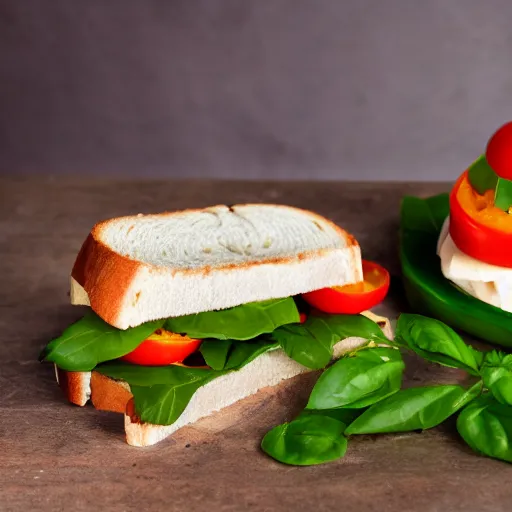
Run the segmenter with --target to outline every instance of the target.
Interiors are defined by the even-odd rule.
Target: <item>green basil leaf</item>
[[[276,460],[285,464],[302,466],[320,464],[336,460],[344,456],[347,446],[347,441],[343,434],[345,424],[328,416],[308,415],[276,427],[266,434],[261,443],[262,450]]]
[[[346,434],[365,434],[403,432],[428,429],[437,426],[474,398],[481,391],[481,382],[467,390],[457,385],[429,386],[405,389],[398,392],[372,406],[354,421],[346,430]]]
[[[200,350],[207,365],[215,370],[236,369],[244,366],[260,355],[279,346],[272,339],[261,337],[255,340],[246,341],[220,340],[205,340],[201,345]]]
[[[202,342],[199,350],[208,366],[215,370],[221,370],[225,368],[227,360],[233,344],[232,340],[214,340],[207,339]]]
[[[202,368],[191,368],[175,365],[156,367],[141,366],[120,362],[112,362],[98,366],[95,370],[111,378],[126,381],[129,385],[134,398],[135,411],[142,421],[160,425],[170,425],[178,419],[194,394],[199,388],[214,379],[226,373]]]
[[[238,369],[250,363],[260,355],[272,349],[278,348],[278,344],[271,339],[262,339],[246,342],[233,342],[232,349],[226,362],[224,369]]]
[[[214,375],[207,379],[203,379],[197,374],[194,379],[182,382],[173,386],[165,385],[155,385],[150,387],[142,386],[131,386],[131,391],[134,398],[135,411],[142,421],[158,425],[170,425],[178,419],[199,387],[204,385],[214,378],[221,375]]]
[[[460,414],[457,420],[457,430],[468,445],[476,452],[497,459],[512,462],[512,408],[498,402],[490,395],[481,397],[467,405]]]
[[[137,327],[124,330],[117,329],[104,321],[93,312],[89,312],[86,316],[66,329],[63,334],[49,343],[40,355],[40,360],[51,361],[64,370],[71,371],[90,371],[98,364],[102,362],[115,359],[127,354],[132,351],[143,341],[156,330],[162,327],[164,320],[148,322]]]
[[[468,179],[472,186],[478,193],[483,195],[488,190],[495,190],[498,181],[498,177],[488,163],[486,159],[485,155],[481,155],[476,161],[471,164],[468,170]]]
[[[199,339],[212,338],[224,340],[246,340],[255,338],[263,333],[270,333],[280,326],[299,322],[299,312],[292,297],[250,303],[223,310],[206,312],[167,319],[164,328],[172,332],[186,334],[192,338]]]
[[[498,176],[495,192],[494,202],[494,206],[506,212],[507,212],[512,205],[512,181],[499,177]]]
[[[142,366],[116,361],[100,364],[95,370],[111,378],[128,382],[133,395],[136,413],[142,420],[153,424],[166,425],[173,424],[181,414],[197,389],[218,377],[224,375],[230,371],[234,371],[248,364],[261,354],[277,346],[274,342],[266,340],[251,342],[235,342],[221,372],[214,369],[186,367],[177,365],[159,366]],[[225,344],[218,340],[212,343]]]
[[[501,352],[493,351],[486,354],[480,372],[485,386],[500,403],[512,405],[512,354],[506,354]]]
[[[352,336],[364,338],[368,340],[389,341],[375,322],[361,315],[310,315],[304,324],[299,324],[283,326],[275,330],[272,336],[280,345],[290,358],[311,369],[320,369],[325,367],[331,360],[334,345],[341,340]]]
[[[455,331],[440,321],[419,315],[409,314],[402,314],[398,319],[395,338],[398,343],[402,342],[409,348],[425,359],[450,367],[463,369],[474,375],[478,375],[479,365],[475,356],[475,350],[468,346]]]
[[[318,380],[313,389],[307,407],[313,409],[330,409],[339,407],[360,408],[367,407],[397,392],[401,387],[404,365],[399,351],[391,348],[370,348],[356,352],[352,357],[344,357],[325,370]]]
[[[207,379],[216,374],[214,370],[203,368],[186,367],[178,365],[156,366],[146,366],[136,365],[120,361],[111,361],[97,366],[94,370],[113,379],[126,381],[130,386],[136,386],[149,387],[158,385],[175,386],[183,383]]]

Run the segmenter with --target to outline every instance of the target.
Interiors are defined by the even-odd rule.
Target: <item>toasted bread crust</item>
[[[125,413],[128,401],[132,399],[132,395],[127,384],[123,382],[117,381],[103,375],[97,372],[93,371],[91,377],[91,400],[93,405],[96,409],[121,413]]]
[[[138,268],[143,264],[115,252],[102,243],[98,235],[97,224],[85,241],[81,248],[74,265],[71,275],[87,292],[92,309],[108,323],[114,324],[122,305],[125,293],[136,274]]]
[[[75,405],[84,406],[90,398],[90,372],[75,372],[62,370],[56,366],[55,367],[57,382],[69,401]]]
[[[261,265],[284,265],[298,261],[312,260],[320,256],[330,253],[333,249],[322,249],[303,252],[291,257],[277,257],[244,263],[211,267],[207,265],[200,268],[180,268],[173,269],[151,265],[142,262],[117,253],[102,242],[103,232],[111,223],[116,222],[118,218],[101,221],[95,225],[80,250],[72,270],[71,277],[82,286],[88,296],[90,305],[95,312],[109,324],[116,326],[128,290],[138,271],[144,268],[156,273],[162,272],[176,274],[207,276],[213,272],[219,273],[247,269]],[[313,212],[289,206],[266,204],[266,206],[275,206],[306,213],[314,219],[318,219],[331,225],[341,238],[345,239],[350,255],[352,268],[357,268],[360,258],[359,245],[353,236],[331,221]],[[207,210],[208,209],[191,209],[148,215],[154,217],[180,215]],[[131,219],[135,222],[143,215],[129,216],[123,218]],[[249,204],[244,206],[258,206]]]

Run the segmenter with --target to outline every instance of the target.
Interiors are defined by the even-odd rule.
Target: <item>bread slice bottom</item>
[[[171,435],[183,426],[193,423],[222,409],[256,393],[262,389],[275,386],[284,381],[311,370],[289,358],[281,349],[275,349],[263,354],[241,369],[219,377],[198,389],[177,421],[167,426],[158,425],[142,422],[136,415],[130,388],[126,382],[114,380],[95,371],[89,372],[67,372],[56,367],[57,381],[71,403],[83,406],[90,400],[96,409],[123,413],[126,437],[129,445],[142,447],[156,444]],[[335,360],[365,343],[365,338],[349,337],[335,344],[333,356]],[[387,318],[377,316],[370,312],[362,313],[378,323],[388,338],[392,337],[391,326]]]

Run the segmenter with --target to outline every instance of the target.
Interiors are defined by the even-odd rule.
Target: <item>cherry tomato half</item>
[[[122,360],[135,364],[149,366],[162,366],[181,362],[188,356],[194,352],[199,348],[201,341],[167,331],[163,329],[158,329],[138,346],[136,349],[122,357]]]
[[[496,174],[502,178],[509,180],[512,180],[512,121],[504,125],[497,130],[490,139],[487,145],[486,152],[486,159],[490,166]]]
[[[469,182],[466,171],[459,178],[450,194],[450,234],[456,246],[464,253],[480,261],[504,267],[512,267],[512,254],[509,249],[512,245],[512,216],[493,205],[493,197],[481,196],[474,191]]]
[[[303,295],[305,301],[315,308],[323,312],[333,314],[358,314],[373,307],[382,301],[385,297],[389,289],[390,283],[390,277],[388,271],[381,266],[373,262],[363,260],[362,264],[363,268],[363,281],[358,283],[339,287],[326,288],[307,293]]]

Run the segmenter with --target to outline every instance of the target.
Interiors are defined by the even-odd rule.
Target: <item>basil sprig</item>
[[[395,393],[400,389],[402,381],[402,374],[405,366],[399,351],[395,349],[382,347],[369,350],[359,350],[351,357],[342,358],[325,371],[320,377],[313,388],[307,407],[311,409],[328,409],[344,407],[349,408],[365,408]]]
[[[470,403],[460,414],[457,421],[457,430],[468,445],[477,453],[512,463],[512,408],[499,402],[492,396],[486,395]]]
[[[492,351],[485,355],[481,369],[481,373],[484,384],[489,390],[497,401],[506,405],[512,406],[512,354],[506,354],[496,351]]]
[[[429,429],[438,425],[451,416],[479,394],[481,387],[480,382],[476,386],[467,390],[458,385],[444,385],[419,387],[404,389],[372,406],[353,422],[346,431],[347,434],[367,434],[404,432]]]
[[[332,461],[343,456],[346,449],[347,436],[363,434],[376,434],[424,430],[435,427],[458,413],[457,428],[461,436],[471,448],[480,454],[506,461],[512,462],[512,356],[496,351],[483,353],[466,344],[454,331],[439,321],[418,315],[402,315],[398,322],[395,341],[389,342],[394,348],[366,346],[340,360],[323,372],[313,389],[306,410],[294,421],[274,428],[263,440],[262,449],[270,456],[283,463],[297,465],[309,465]],[[471,386],[447,385],[427,386],[399,389],[403,365],[400,353],[411,350],[428,361],[465,370],[478,379]]]
[[[360,337],[370,341],[377,341],[388,342],[379,326],[371,320],[361,315],[335,315],[320,314],[309,316],[304,324],[296,324],[283,326],[277,329],[272,333],[272,337],[282,348],[290,358],[311,369],[321,369],[329,364],[332,358],[334,345],[341,340],[350,337]]]
[[[420,315],[402,314],[399,318],[397,323],[395,340],[411,349],[426,360],[455,368],[463,369],[473,375],[478,375],[479,361],[481,357],[480,353],[467,345],[455,331],[440,321],[433,319],[426,321]]]

